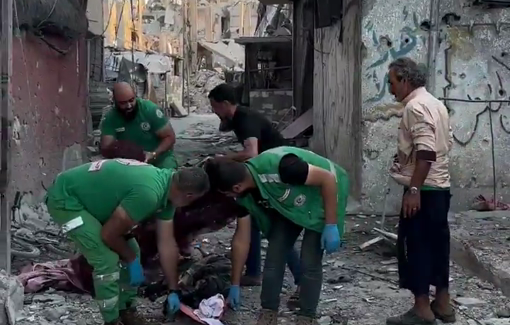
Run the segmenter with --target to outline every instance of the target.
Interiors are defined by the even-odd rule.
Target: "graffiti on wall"
[[[478,132],[481,117],[487,114],[491,114],[500,112],[499,119],[499,124],[503,132],[510,134],[509,118],[502,112],[502,108],[510,106],[510,99],[509,94],[505,87],[505,78],[501,75],[505,73],[510,73],[510,64],[506,63],[506,58],[510,56],[505,50],[497,55],[491,55],[486,64],[491,64],[491,61],[497,65],[498,69],[494,72],[495,76],[487,78],[487,83],[483,84],[477,83],[476,90],[478,93],[484,87],[487,91],[488,98],[483,98],[470,94],[466,94],[466,98],[460,98],[467,101],[463,104],[476,105],[481,108],[476,112],[473,127],[464,136],[460,135],[456,132],[452,133],[455,142],[462,146],[467,146],[473,139]],[[456,52],[462,54],[462,49],[455,49],[450,39],[450,44],[444,51],[444,76],[446,83],[443,89],[444,98],[449,98],[450,90],[455,87],[452,76],[456,75],[461,79],[467,78],[466,73],[454,71],[450,65],[452,61],[458,59],[454,53]],[[457,106],[454,101],[443,100],[448,109],[451,116],[457,112],[451,106]],[[494,99],[504,101],[494,103],[481,103],[478,101],[489,100],[494,100]],[[456,29],[464,27],[471,29],[476,26],[471,25],[467,26],[462,26],[456,25]],[[470,37],[465,41],[473,44],[473,39]],[[487,28],[488,24],[483,24],[482,28]],[[495,80],[491,83],[489,80]],[[462,108],[466,105],[460,105]],[[494,28],[498,27],[494,24]]]
[[[396,35],[397,37],[393,39],[377,30],[373,23],[369,21],[364,25],[365,30],[372,35],[372,49],[379,53],[378,58],[366,68],[365,78],[374,84],[376,91],[376,95],[364,101],[367,103],[374,103],[379,101],[384,98],[388,91],[388,76],[387,67],[392,61],[400,57],[407,56],[420,45],[426,45],[427,37],[422,33],[421,25],[416,13],[410,13],[405,6],[402,11],[402,18],[403,26]],[[377,26],[383,28],[387,26]]]

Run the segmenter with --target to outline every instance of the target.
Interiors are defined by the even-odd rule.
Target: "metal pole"
[[[10,218],[6,192],[9,184],[10,164],[9,139],[10,139],[9,122],[10,121],[11,101],[12,52],[13,19],[13,0],[3,0],[1,6],[1,16],[2,20],[0,33],[1,37],[0,65],[1,75],[0,125],[0,130],[1,134],[0,139],[0,204],[0,269],[5,269],[9,274],[11,270],[10,237]]]
[[[497,209],[498,200],[496,196],[497,194],[496,167],[495,158],[495,151],[494,136],[492,110],[492,104],[493,103],[489,102],[489,122],[490,126],[491,146],[492,170],[493,176],[493,194],[494,206],[494,210],[498,210]]]

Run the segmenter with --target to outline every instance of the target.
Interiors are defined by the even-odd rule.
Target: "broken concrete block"
[[[486,304],[486,302],[476,298],[464,297],[458,297],[453,300],[459,305],[465,306],[467,307],[478,306]]]
[[[23,309],[24,299],[24,288],[21,282],[16,278],[18,277],[8,275],[4,270],[0,270],[0,324],[14,325],[16,320],[16,315]]]
[[[488,319],[483,321],[482,323],[486,325],[510,325],[510,319],[505,319],[491,318],[493,319]]]

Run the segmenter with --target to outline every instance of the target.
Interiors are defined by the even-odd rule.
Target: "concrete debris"
[[[185,94],[183,102],[185,107],[187,107],[189,102],[190,109],[190,113],[212,113],[208,97],[209,92],[216,86],[225,82],[224,75],[218,71],[212,70],[199,70],[195,75],[190,78],[189,93],[189,98],[185,88]]]
[[[16,323],[17,316],[19,312],[23,309],[24,293],[24,289],[20,281],[16,277],[8,275],[3,269],[0,273],[0,324],[13,325]]]
[[[486,302],[482,300],[476,298],[464,297],[456,297],[458,298],[454,298],[454,302],[460,305],[470,307],[474,306],[478,306],[486,304]]]

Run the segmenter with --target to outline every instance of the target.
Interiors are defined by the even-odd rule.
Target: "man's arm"
[[[160,155],[160,154],[170,150],[173,149],[174,145],[175,145],[176,139],[175,133],[169,121],[165,126],[157,131],[156,130],[156,134],[161,140],[161,141],[157,148],[155,149],[155,153],[156,157]]]
[[[243,162],[256,156],[259,154],[258,149],[258,143],[261,138],[261,130],[259,124],[249,120],[245,117],[236,126],[234,131],[240,142],[242,142],[243,150],[239,152],[227,154],[226,157],[227,158],[238,161]]]
[[[156,157],[165,152],[172,149],[176,141],[175,133],[172,127],[170,122],[163,112],[156,104],[152,103],[146,103],[151,106],[151,110],[149,115],[150,123],[152,129],[155,133],[161,140],[160,144],[158,146],[155,150]]]
[[[110,158],[108,157],[110,154],[109,147],[112,146],[116,139],[116,134],[115,127],[112,120],[110,116],[110,112],[107,112],[102,120],[100,124],[101,135],[100,148],[101,154],[105,157]]]
[[[225,158],[231,159],[236,161],[243,162],[254,157],[258,155],[258,139],[254,137],[251,137],[243,141],[243,145],[244,149],[242,151],[225,155]]]
[[[300,158],[293,154],[288,154],[281,159],[279,167],[279,172],[281,181],[292,185],[301,185],[316,186],[320,187],[321,193],[323,199],[325,218],[325,224],[337,224],[337,183],[334,174],[327,170],[308,164]]]
[[[239,286],[241,281],[242,273],[248,254],[250,245],[251,237],[251,224],[250,215],[245,216],[237,219],[237,224],[235,232],[232,241],[231,245],[232,249],[232,263],[231,284]]]
[[[416,187],[418,190],[422,186],[430,170],[431,164],[432,162],[436,161],[436,143],[435,128],[427,108],[419,104],[406,108],[407,113],[406,120],[407,124],[406,126],[411,132],[414,147],[416,151],[416,162],[414,171],[410,183],[410,187]]]
[[[136,259],[136,255],[130,247],[127,242],[123,237],[126,234],[133,228],[136,224],[128,215],[122,206],[118,206],[115,210],[111,217],[103,226],[101,230],[101,238],[105,244],[120,256],[122,260],[129,263]]]
[[[170,290],[178,290],[178,273],[177,268],[179,257],[179,250],[174,235],[174,225],[172,220],[164,220],[158,219],[157,222],[158,251],[160,256],[160,261],[164,275],[167,280],[168,286]]]
[[[136,258],[136,254],[131,250],[123,236],[129,232],[137,223],[149,217],[158,208],[158,196],[151,188],[142,186],[131,190],[129,195],[123,198],[118,206],[114,211],[111,217],[103,226],[101,230],[101,237],[104,243],[119,255],[124,262],[131,262]]]

